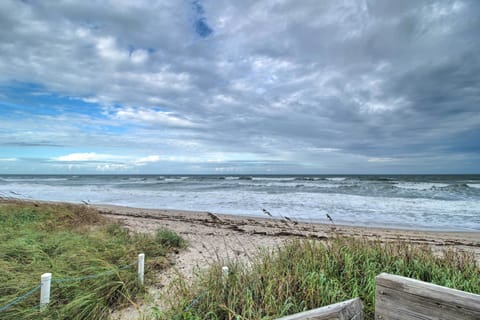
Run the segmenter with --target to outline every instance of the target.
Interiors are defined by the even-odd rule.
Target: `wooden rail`
[[[440,320],[480,320],[480,295],[465,292],[436,285],[400,276],[383,273],[376,277],[376,292],[375,315],[375,320]]]
[[[363,306],[361,300],[358,298],[353,299],[338,303],[292,315],[286,316],[287,317],[278,318],[277,320],[363,320]]]

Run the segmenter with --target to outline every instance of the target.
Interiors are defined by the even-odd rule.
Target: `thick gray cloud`
[[[474,1],[210,1],[1,1],[0,6],[0,86],[7,86],[14,82],[38,84],[44,91],[96,103],[101,112],[65,106],[62,114],[33,116],[27,121],[1,117],[0,141],[2,145],[60,146],[96,152],[107,147],[109,153],[121,153],[128,149],[142,155],[157,154],[173,163],[197,163],[190,171],[227,170],[293,172],[296,163],[300,172],[478,172],[480,142],[480,44],[477,34],[480,29],[480,2]]]

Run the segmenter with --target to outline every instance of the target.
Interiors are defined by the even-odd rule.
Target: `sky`
[[[230,0],[156,1],[144,0],[78,1],[57,0],[35,1],[1,0],[0,5],[0,174],[333,174],[480,173],[480,1],[406,1]]]

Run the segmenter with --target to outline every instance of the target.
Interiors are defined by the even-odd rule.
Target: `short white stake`
[[[40,304],[40,308],[41,310],[46,309],[46,308],[50,302],[50,293],[52,274],[50,273],[45,273],[41,275],[41,283]]]
[[[226,293],[227,287],[227,281],[228,277],[229,269],[227,266],[223,266],[222,269],[222,274],[221,281],[222,279],[223,292]]]
[[[222,278],[224,282],[227,279],[229,271],[229,268],[227,266],[223,266],[222,269]]]
[[[142,286],[144,283],[144,265],[145,255],[146,254],[142,253],[138,255],[138,276],[139,282]]]

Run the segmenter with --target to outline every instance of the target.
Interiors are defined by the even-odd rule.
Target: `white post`
[[[45,309],[49,303],[50,301],[50,293],[52,274],[50,273],[45,273],[41,275],[41,284],[40,303],[40,307],[41,309]]]
[[[224,282],[225,282],[225,281],[227,278],[228,277],[229,269],[227,266],[223,266],[222,269],[222,278]]]
[[[144,283],[144,263],[145,255],[146,254],[142,253],[138,255],[138,276],[139,282],[142,286]]]
[[[229,269],[227,266],[223,266],[222,269],[222,277],[221,277],[223,289],[223,293],[226,294],[227,290],[227,281],[228,277]]]

